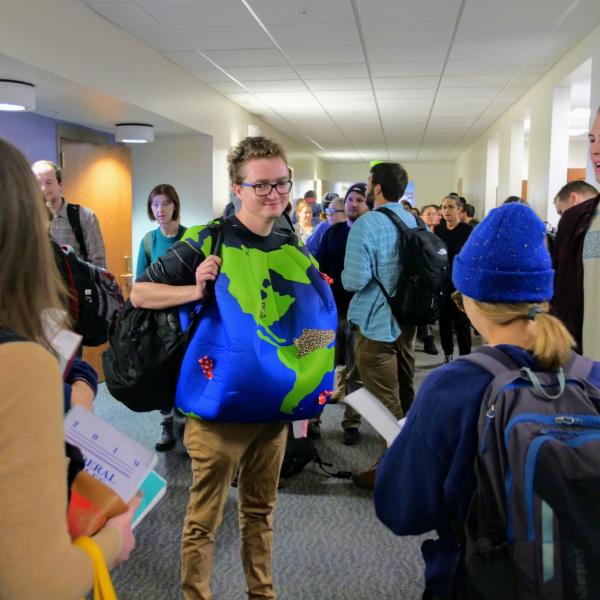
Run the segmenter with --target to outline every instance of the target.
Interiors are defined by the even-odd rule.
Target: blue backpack
[[[471,502],[464,529],[464,551],[466,584],[465,597],[503,600],[508,598],[565,599],[591,599],[600,597],[600,390],[587,381],[594,362],[575,354],[568,366],[555,372],[519,368],[505,353],[494,347],[486,346],[460,359],[477,364],[494,375],[482,402],[478,425],[479,446],[475,464],[476,490]]]

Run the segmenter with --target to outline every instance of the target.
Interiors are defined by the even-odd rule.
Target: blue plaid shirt
[[[375,279],[379,279],[389,294],[394,295],[401,270],[401,259],[398,241],[399,232],[394,224],[386,215],[373,211],[362,215],[353,225],[350,231],[347,244],[342,282],[345,289],[355,293],[351,301],[348,313],[348,320],[360,327],[361,334],[370,339],[378,341],[393,342],[400,336],[400,329],[392,315],[391,310]],[[395,202],[383,205],[395,211],[407,226],[416,228],[416,218],[400,204]]]

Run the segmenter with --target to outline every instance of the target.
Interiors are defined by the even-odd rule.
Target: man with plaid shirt
[[[52,237],[58,244],[71,246],[78,257],[99,267],[106,269],[106,255],[104,242],[97,218],[91,210],[82,206],[78,206],[78,219],[80,224],[83,247],[71,224],[68,213],[68,203],[62,196],[62,174],[60,169],[55,163],[45,160],[34,162],[32,169],[38,182],[47,205],[53,214],[53,219],[50,226],[50,232]]]

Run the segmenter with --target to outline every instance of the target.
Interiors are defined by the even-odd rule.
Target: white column
[[[510,152],[509,161],[509,186],[508,195],[521,196],[524,165],[524,123],[523,118],[512,122],[511,127]]]
[[[499,140],[497,137],[488,140],[487,144],[486,167],[485,194],[485,206],[484,211],[486,215],[490,210],[496,206],[497,200],[497,193],[499,173]]]
[[[571,93],[569,85],[555,87],[553,98],[551,130],[550,153],[548,187],[548,194],[546,206],[535,207],[542,219],[548,218],[553,224],[557,216],[553,206],[553,200],[556,194],[567,181],[569,145],[569,117],[571,102],[570,97]]]

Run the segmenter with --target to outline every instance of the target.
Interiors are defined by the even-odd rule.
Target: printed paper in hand
[[[389,447],[400,431],[404,423],[404,418],[399,422],[394,416],[376,397],[363,387],[356,391],[344,397],[344,402],[348,404],[363,416],[386,441]]]
[[[157,462],[156,454],[117,429],[107,422],[80,406],[74,406],[65,417],[65,436],[67,441],[80,448],[85,460],[85,470],[108,486],[112,488],[127,502],[132,498]]]

